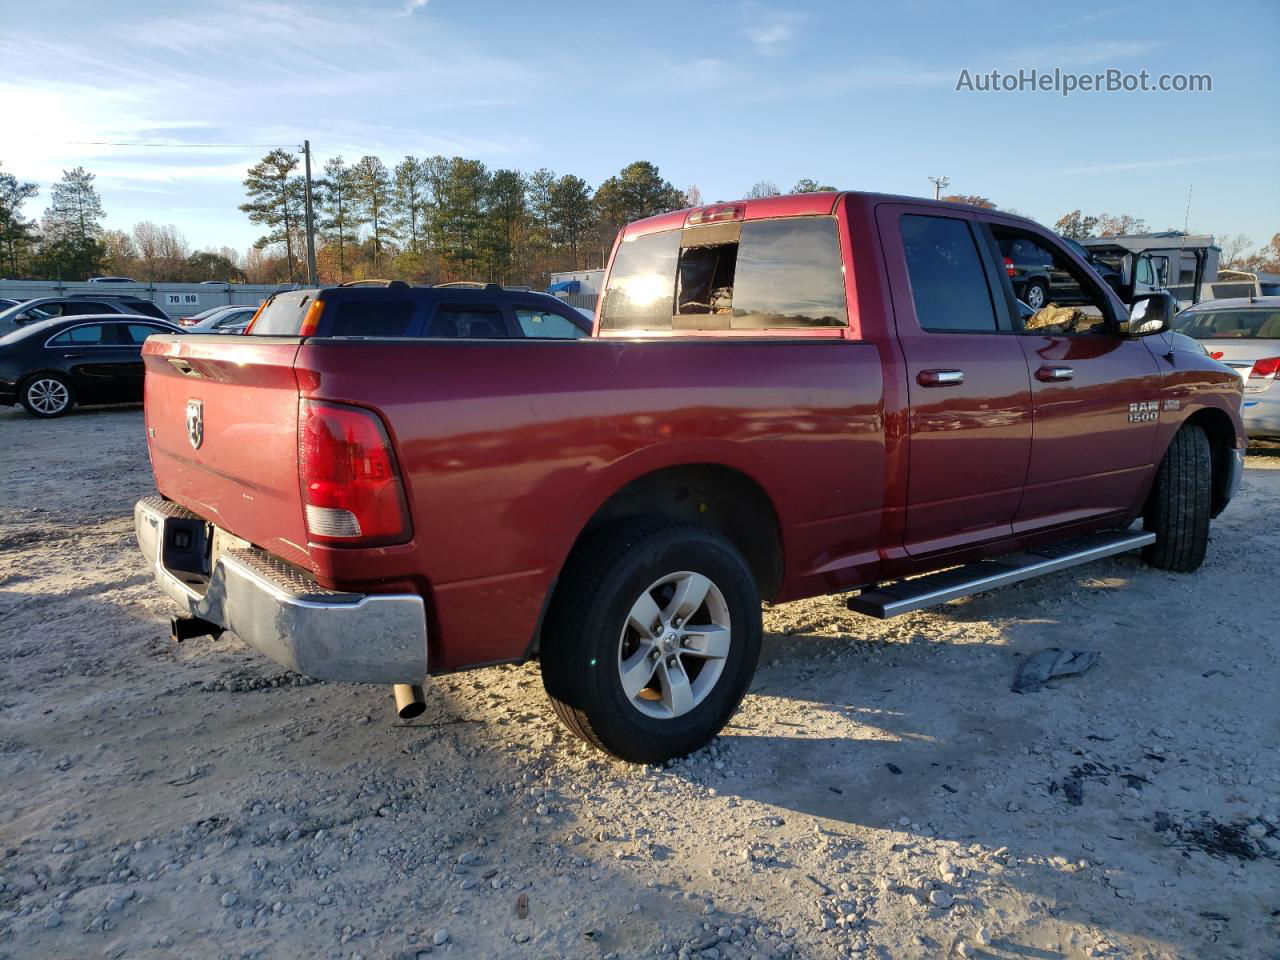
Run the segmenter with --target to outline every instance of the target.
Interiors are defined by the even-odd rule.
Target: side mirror
[[[1172,295],[1165,291],[1136,295],[1131,302],[1129,320],[1122,324],[1122,332],[1128,336],[1141,337],[1163,333],[1170,330],[1175,313],[1175,303]]]

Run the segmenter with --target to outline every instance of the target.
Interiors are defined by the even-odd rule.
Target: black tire
[[[762,634],[761,604],[753,575],[738,549],[722,535],[696,524],[666,519],[642,519],[622,522],[593,537],[574,551],[560,580],[544,628],[540,654],[544,686],[557,716],[578,737],[621,760],[637,763],[658,763],[688,754],[711,741],[738,707],[756,669]],[[646,691],[634,703],[624,691],[619,665],[633,632],[625,635],[633,606],[661,578],[686,572],[702,575],[713,583],[718,609],[729,618],[729,646],[718,672],[694,707],[680,716],[654,717],[638,708]],[[695,688],[706,661],[690,660],[676,643],[680,667]],[[712,616],[705,604],[686,621]],[[653,695],[662,688],[655,672]],[[661,645],[655,637],[644,637],[642,642]],[[661,587],[649,595],[662,601]]]
[[[30,414],[39,418],[48,419],[63,416],[74,406],[76,399],[74,389],[66,377],[57,373],[40,373],[27,378],[22,384],[19,390],[20,402]]]
[[[1211,515],[1212,461],[1210,444],[1204,430],[1194,425],[1184,425],[1176,434],[1160,465],[1143,517],[1145,530],[1157,534],[1155,543],[1144,549],[1144,559],[1155,568],[1178,572],[1189,572],[1198,569],[1203,562],[1207,548]]]
[[[1025,285],[1022,299],[1034,310],[1038,310],[1048,305],[1049,301],[1049,293],[1047,285],[1042,280],[1032,280]],[[1036,296],[1032,291],[1039,291],[1038,302]]]

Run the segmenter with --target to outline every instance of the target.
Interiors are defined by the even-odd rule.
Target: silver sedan
[[[1218,300],[1203,302],[1179,314],[1174,322],[1174,330],[1199,341],[1210,355],[1233,368],[1244,381],[1242,416],[1248,436],[1256,438],[1280,438],[1280,296]]]

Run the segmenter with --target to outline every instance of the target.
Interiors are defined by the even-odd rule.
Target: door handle
[[[1062,366],[1045,365],[1038,368],[1035,374],[1036,379],[1045,382],[1054,382],[1067,381],[1073,379],[1074,371],[1072,367]]]
[[[963,384],[965,375],[963,371],[952,369],[929,369],[920,371],[917,375],[916,379],[921,386],[930,387],[949,386]]]
[[[74,352],[72,353],[67,353],[63,354],[63,358],[77,358],[85,355],[82,353]]]

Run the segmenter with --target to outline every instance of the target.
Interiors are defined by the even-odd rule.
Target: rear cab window
[[[782,329],[848,326],[843,263],[834,216],[804,216],[704,224],[624,239],[615,256],[604,295],[600,323],[601,331],[693,331],[728,330],[759,331]]]

